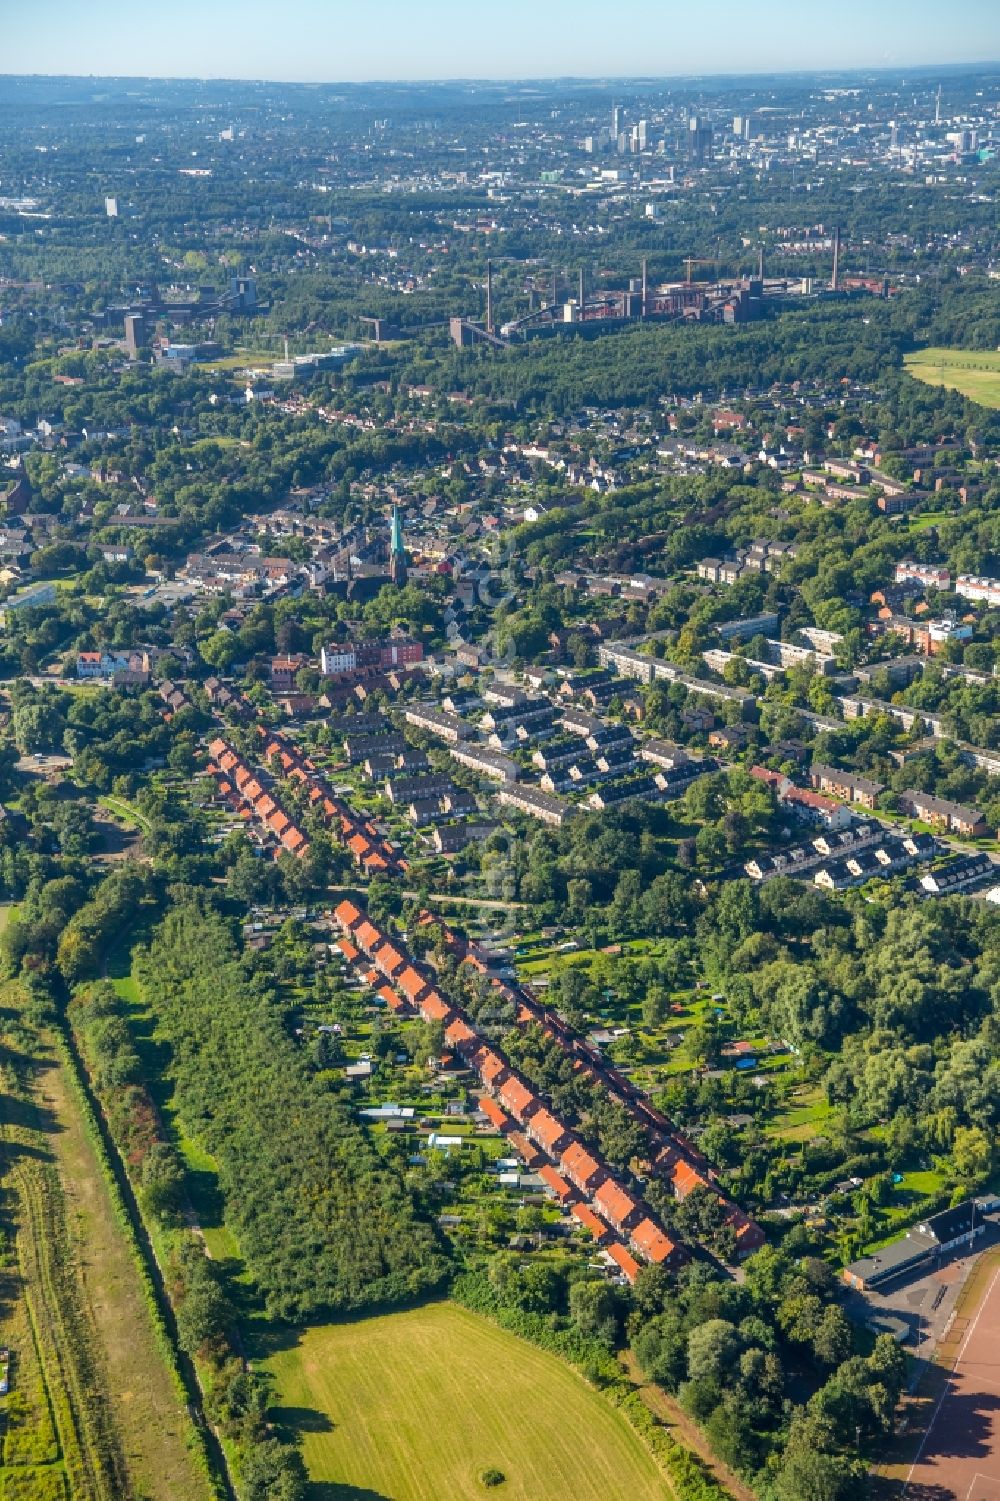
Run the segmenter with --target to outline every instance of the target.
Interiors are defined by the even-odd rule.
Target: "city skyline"
[[[264,0],[223,0],[209,11],[189,0],[147,9],[139,32],[128,0],[101,0],[84,11],[70,0],[39,0],[31,11],[4,17],[4,73],[102,77],[215,78],[319,83],[477,79],[660,77],[973,65],[1000,59],[1000,20],[993,0],[965,0],[945,11],[928,0],[887,0],[876,9],[860,0],[848,0],[834,12],[817,6],[805,26],[801,7],[790,0],[771,0],[765,15],[724,0],[713,9],[711,28],[682,27],[688,15],[678,6],[637,0],[626,27],[608,28],[606,13],[594,0],[552,0],[543,8],[512,0],[492,24],[470,24],[468,8],[453,0],[434,0],[420,9],[385,0],[369,27],[351,29],[356,13],[340,0],[294,0],[282,9],[280,29]]]

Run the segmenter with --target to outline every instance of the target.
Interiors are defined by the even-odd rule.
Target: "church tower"
[[[390,578],[397,587],[402,587],[406,582],[407,574],[406,553],[401,520],[398,507],[394,505],[392,515],[390,549]]]

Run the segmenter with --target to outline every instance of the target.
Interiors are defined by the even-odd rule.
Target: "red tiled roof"
[[[498,1130],[505,1130],[513,1123],[507,1114],[494,1100],[487,1095],[480,1097],[479,1108],[487,1117],[491,1124]]]
[[[356,905],[344,898],[335,909],[334,915],[339,923],[344,927],[350,929],[361,919],[362,913]]]
[[[384,936],[367,918],[355,929],[355,936],[362,949],[370,955],[384,940]]]
[[[708,1186],[706,1179],[687,1163],[680,1159],[671,1168],[671,1180],[674,1190],[678,1197],[683,1198],[696,1189]]]
[[[546,1109],[542,1108],[533,1117],[528,1128],[531,1135],[548,1151],[555,1152],[567,1134],[566,1126]]]
[[[451,1008],[444,998],[437,991],[432,991],[419,1002],[419,1010],[426,1021],[445,1021],[450,1014]]]
[[[736,1231],[738,1253],[744,1256],[764,1243],[765,1237],[763,1229],[742,1211],[733,1206],[732,1212],[727,1218],[727,1222]]]
[[[527,1137],[524,1133],[516,1131],[510,1131],[509,1140],[511,1146],[529,1168],[534,1168],[540,1162],[544,1160],[541,1152]]]
[[[580,1143],[574,1142],[561,1155],[560,1162],[570,1178],[580,1186],[586,1188],[592,1186],[603,1171],[602,1167]]]
[[[375,951],[373,956],[376,963],[382,972],[393,977],[397,975],[406,968],[407,956],[386,939]]]
[[[398,989],[412,1002],[416,1002],[428,988],[428,981],[411,965],[405,968],[395,981]]]
[[[570,1183],[552,1166],[545,1164],[538,1168],[539,1175],[548,1187],[554,1192],[558,1199],[562,1202],[572,1199],[576,1191]]]
[[[455,1018],[445,1027],[445,1037],[452,1046],[461,1051],[465,1047],[478,1041],[477,1033],[461,1018]]]
[[[587,1205],[576,1204],[571,1207],[571,1213],[583,1227],[590,1231],[594,1238],[599,1242],[609,1234],[609,1228]]]
[[[784,795],[784,801],[797,803],[804,806],[827,812],[835,810],[838,805],[835,801],[824,795],[810,790],[793,786]]]
[[[617,1228],[621,1229],[625,1223],[636,1211],[638,1207],[635,1199],[611,1177],[597,1188],[594,1194],[594,1202],[599,1212]]]
[[[648,1217],[641,1221],[630,1234],[631,1243],[648,1261],[655,1263],[661,1263],[667,1260],[679,1249],[652,1219]]]
[[[530,1111],[538,1105],[537,1095],[515,1076],[511,1076],[498,1089],[499,1096],[506,1106],[517,1119],[524,1120]]]
[[[508,1071],[506,1063],[494,1052],[488,1048],[484,1048],[479,1057],[478,1066],[481,1076],[488,1085],[495,1086],[497,1082]]]
[[[617,1242],[613,1242],[605,1248],[608,1255],[624,1274],[630,1283],[634,1282],[640,1270],[639,1264],[626,1247]]]

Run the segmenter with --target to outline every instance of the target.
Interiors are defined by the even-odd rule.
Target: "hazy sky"
[[[733,0],[633,0],[620,6],[607,0],[301,0],[0,0],[0,72],[244,78],[321,81],[452,78],[659,75],[957,63],[1000,59],[1000,0]]]

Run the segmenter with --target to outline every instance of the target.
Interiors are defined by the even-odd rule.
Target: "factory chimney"
[[[763,283],[764,273],[764,248],[762,243],[759,248],[758,267],[758,277]]]
[[[579,316],[582,318],[585,299],[585,272],[582,265],[579,270],[579,290],[578,294],[579,312]]]
[[[648,266],[647,259],[643,256],[642,263],[641,306],[641,317],[645,319],[648,315]]]
[[[835,292],[839,291],[839,267],[841,247],[841,232],[839,224],[834,231],[833,258],[833,264],[831,282],[831,290]]]
[[[486,285],[486,304],[485,327],[488,333],[493,333],[493,297],[492,274],[492,262],[489,258],[487,262]]]

